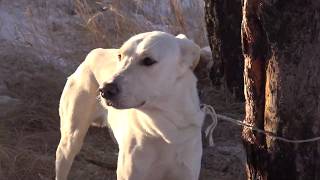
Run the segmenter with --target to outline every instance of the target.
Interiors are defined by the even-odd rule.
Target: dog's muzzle
[[[143,106],[146,102],[147,101],[143,101],[138,103],[134,103],[133,105],[121,103],[121,97],[120,99],[121,89],[117,83],[113,82],[112,83],[108,83],[104,84],[102,88],[99,89],[100,95],[104,100],[105,98],[105,102],[107,106],[111,106],[117,109],[124,109],[135,108],[139,108]]]
[[[120,90],[119,86],[115,83],[108,83],[106,84],[101,88],[99,90],[101,97],[104,97],[102,98],[106,99],[107,105],[112,106],[112,101],[119,95],[120,91]]]

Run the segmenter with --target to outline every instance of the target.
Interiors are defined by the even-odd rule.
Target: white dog
[[[199,61],[200,49],[197,45],[183,35],[173,36],[167,33],[155,31],[139,34],[134,36],[124,43],[120,49],[96,49],[90,52],[86,59],[68,79],[61,97],[59,111],[61,119],[61,139],[56,152],[56,180],[66,180],[74,158],[80,150],[89,126],[93,123],[101,125],[108,117],[108,123],[114,134],[119,146],[119,151],[117,169],[117,180],[197,180],[199,176],[202,152],[201,128],[205,114],[200,110],[195,77],[192,70]],[[100,97],[100,103],[96,97]]]

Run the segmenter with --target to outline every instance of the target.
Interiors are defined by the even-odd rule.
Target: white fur
[[[119,146],[119,151],[117,173],[117,180],[196,180],[199,176],[202,152],[201,129],[204,115],[199,106],[199,101],[196,86],[196,79],[192,70],[199,60],[200,52],[199,47],[185,37],[180,35],[176,37],[166,33],[155,31],[136,35],[123,44],[120,49],[96,49],[90,52],[86,59],[68,79],[61,97],[59,110],[61,121],[61,139],[56,152],[56,180],[66,180],[75,156],[80,150],[87,131],[90,124],[103,125],[106,117]],[[100,95],[97,90],[105,84],[117,80],[122,91],[117,101],[118,109],[106,105],[103,98],[100,103],[96,98]],[[143,66],[140,61],[147,56],[152,58],[158,62],[151,66]],[[121,53],[121,61],[117,60]],[[141,107],[142,102],[146,102]]]

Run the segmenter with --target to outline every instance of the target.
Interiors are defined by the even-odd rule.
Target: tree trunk
[[[208,39],[212,51],[212,55],[214,62],[213,67],[211,71],[211,79],[214,85],[220,85],[221,83],[225,83],[230,92],[234,93],[238,98],[243,98],[243,58],[241,50],[241,0],[205,0],[205,17],[208,35]],[[221,82],[223,78],[225,82]]]
[[[245,122],[262,129],[270,131],[279,136],[291,139],[305,139],[320,136],[320,77],[320,39],[319,35],[320,29],[320,1],[316,0],[244,0],[243,8],[242,37],[243,52],[245,61],[244,77],[245,81],[246,114]],[[320,180],[320,142],[314,142],[298,144],[287,143],[268,136],[257,134],[247,128],[243,128],[243,139],[247,154],[247,175],[249,180]]]

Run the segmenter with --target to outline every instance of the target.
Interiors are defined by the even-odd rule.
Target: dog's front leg
[[[71,131],[61,131],[61,138],[56,153],[56,180],[66,180],[72,165],[74,158],[76,155],[80,150],[82,146],[83,142],[86,132],[87,132],[86,127],[81,127],[83,128],[76,128],[75,130]]]
[[[61,97],[59,110],[61,123],[60,126],[61,133],[61,137],[60,142],[56,151],[56,180],[66,180],[75,156],[80,150],[82,146],[84,138],[91,123],[94,119],[95,114],[98,104],[96,100],[97,93],[96,90],[98,86],[96,85],[85,83],[83,82],[93,82],[88,79],[82,78],[83,79],[74,78],[71,76],[68,80]],[[90,89],[83,88],[85,87],[90,87]]]

